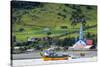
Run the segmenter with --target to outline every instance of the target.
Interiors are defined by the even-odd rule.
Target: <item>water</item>
[[[60,51],[56,53],[60,54],[65,53],[71,56],[78,57],[83,57],[81,58],[85,57],[85,58],[97,56],[97,51]],[[39,51],[35,51],[37,52],[32,52],[19,54],[13,54],[12,56],[14,60],[27,59],[37,59],[41,58],[40,53]],[[80,56],[80,53],[84,53],[86,55],[84,56]]]
[[[28,66],[41,65],[54,64],[60,64],[65,63],[63,64],[72,63],[77,63],[84,62],[88,62],[92,61],[90,62],[97,61],[97,57],[92,57],[90,58],[79,58],[75,59],[63,60],[59,60],[55,61],[57,60],[53,61],[43,61],[43,59],[31,59],[17,60],[13,60],[12,65],[13,63],[13,67],[16,67],[21,66],[19,67],[25,66],[23,67]]]

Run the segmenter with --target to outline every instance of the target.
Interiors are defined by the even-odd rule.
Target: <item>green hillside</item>
[[[67,34],[66,35],[59,37],[60,38],[70,37],[74,37],[78,36],[78,33],[76,33],[68,34],[67,33],[75,31],[79,31],[80,25],[79,21],[77,24],[73,25],[71,25],[71,21],[70,18],[72,17],[72,13],[76,12],[77,13],[80,15],[84,15],[86,19],[86,22],[84,27],[86,27],[86,30],[85,28],[84,33],[90,32],[94,34],[98,33],[97,32],[97,8],[96,6],[82,5],[67,4],[47,3],[28,2],[22,1],[22,2],[17,1],[13,1],[11,2],[12,8],[12,35],[16,36],[16,39],[19,41],[23,41],[27,40],[27,38],[31,37],[35,37],[39,38],[43,37],[48,36],[47,34],[47,32],[50,32],[50,35],[49,36],[54,37],[59,36],[66,33]],[[45,30],[45,29],[50,29],[46,31]]]

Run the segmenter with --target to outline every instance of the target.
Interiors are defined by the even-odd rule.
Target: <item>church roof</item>
[[[76,42],[73,46],[73,47],[80,48],[87,46],[86,45],[86,43],[82,40],[80,40]]]

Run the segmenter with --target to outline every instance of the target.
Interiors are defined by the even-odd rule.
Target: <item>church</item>
[[[83,35],[84,35],[83,32],[83,26],[81,22],[80,30],[79,34],[80,32],[79,36],[79,40],[72,46],[67,49],[72,50],[85,50],[90,49],[93,45],[93,41],[91,40],[86,40],[85,42]]]

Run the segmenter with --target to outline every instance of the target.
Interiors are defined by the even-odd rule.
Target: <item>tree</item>
[[[86,22],[86,18],[85,17],[83,13],[82,15],[82,13],[77,11],[73,11],[71,17],[70,16],[71,25],[73,25],[73,26],[77,24],[78,23],[82,22],[83,26],[85,26]]]
[[[16,42],[16,36],[12,36],[12,42]]]
[[[19,32],[23,32],[24,30],[24,28],[20,28],[19,31]]]

